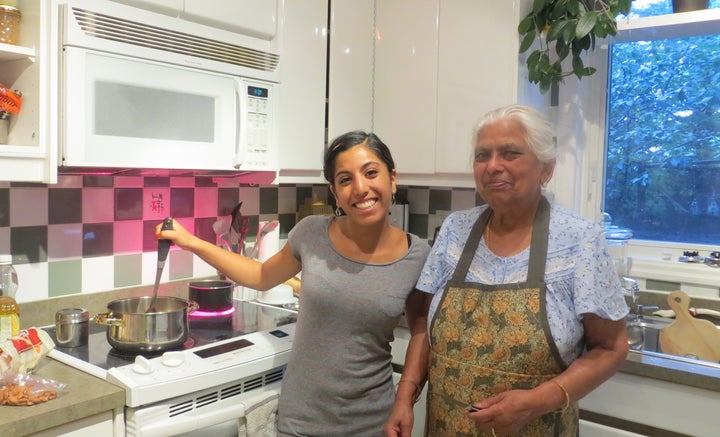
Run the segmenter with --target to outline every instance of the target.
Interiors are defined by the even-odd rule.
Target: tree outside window
[[[631,228],[636,239],[703,244],[720,245],[720,54],[720,34],[704,36],[613,44],[611,51],[607,123],[607,150],[605,172],[604,210],[612,216],[613,224]],[[669,0],[635,0],[632,13],[646,16],[669,13]],[[720,0],[713,0],[710,7],[720,7]]]

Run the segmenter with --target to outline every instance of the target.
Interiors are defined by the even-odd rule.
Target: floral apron
[[[479,218],[473,227],[458,264],[431,323],[430,336],[432,346],[430,355],[428,403],[426,435],[431,437],[452,436],[477,436],[484,435],[467,415],[466,411],[451,402],[448,398],[467,403],[479,401],[509,390],[533,388],[561,373],[566,367],[552,338],[546,314],[544,273],[547,250],[550,206],[543,196],[536,214],[531,240],[527,281],[523,283],[488,285],[465,281],[472,260],[492,212],[489,208]],[[531,422],[522,430],[520,435],[544,437],[553,436],[566,437],[577,436],[578,404],[573,402],[566,410],[547,414]]]

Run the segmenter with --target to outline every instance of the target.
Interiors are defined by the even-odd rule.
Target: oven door
[[[247,117],[247,86],[240,79],[218,74],[67,46],[63,50],[61,110],[62,146],[61,165],[67,167],[86,167],[233,170],[243,162],[242,142],[246,137],[244,121]]]

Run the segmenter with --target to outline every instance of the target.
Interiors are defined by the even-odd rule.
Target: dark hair
[[[365,145],[377,155],[385,164],[390,172],[395,169],[395,165],[389,149],[374,133],[367,133],[361,130],[356,130],[341,135],[332,142],[326,151],[324,157],[324,161],[323,174],[326,180],[330,185],[334,185],[334,175],[337,156],[341,153],[353,147],[360,145]]]

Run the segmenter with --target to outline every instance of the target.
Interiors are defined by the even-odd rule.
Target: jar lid
[[[11,15],[15,15],[19,17],[21,17],[21,12],[17,8],[10,5],[1,5],[0,3],[0,11],[4,12]]]
[[[85,322],[89,320],[89,313],[86,309],[80,308],[66,308],[57,311],[55,315],[55,321],[61,323],[80,323]]]
[[[17,311],[18,307],[17,303],[15,299],[9,296],[0,296],[0,311]]]
[[[8,264],[12,264],[12,255],[8,254],[0,254],[0,265]]]

